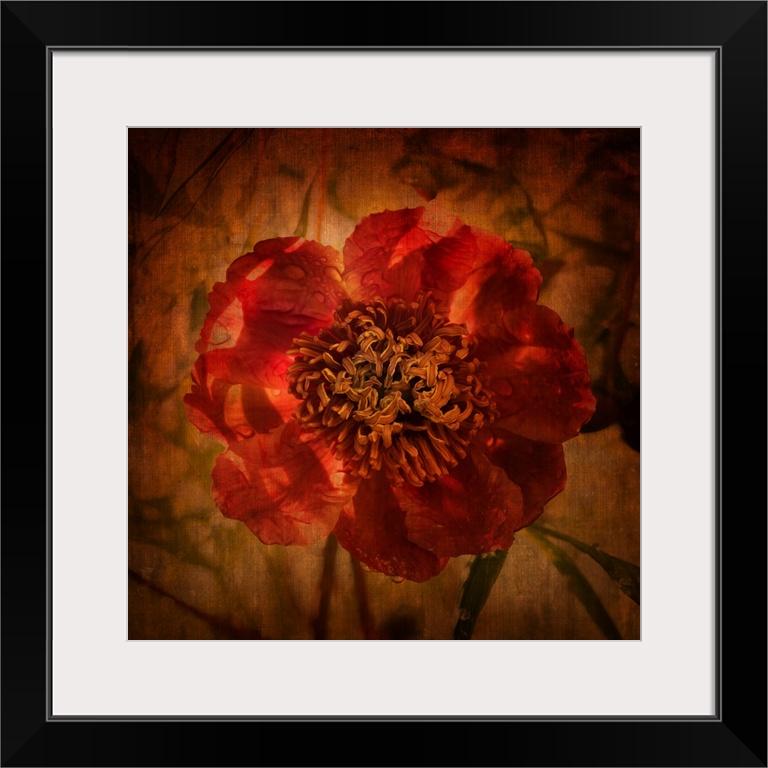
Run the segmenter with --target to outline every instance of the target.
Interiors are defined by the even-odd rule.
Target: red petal
[[[567,477],[566,466],[562,444],[556,444],[536,442],[501,430],[489,429],[478,435],[479,440],[486,441],[483,448],[490,461],[504,470],[511,481],[521,488],[523,495],[523,515],[516,525],[515,530],[528,526],[543,512],[544,505],[565,488]]]
[[[216,283],[208,297],[210,307],[196,350],[206,357],[206,374],[233,384],[237,383],[278,389],[285,387],[285,373],[292,360],[285,353],[303,330],[313,335],[331,322],[333,311],[345,295],[340,276],[341,257],[334,249],[300,238],[278,238],[259,242],[253,252],[239,258],[228,268],[226,283]]]
[[[528,252],[514,248],[499,236],[478,230],[473,230],[477,245],[477,258],[474,266],[466,281],[452,298],[451,319],[455,322],[466,323],[470,331],[477,331],[489,324],[499,322],[505,311],[514,309],[524,304],[537,302],[542,281],[542,277]]]
[[[573,330],[564,324],[553,310],[542,306],[527,304],[506,313],[499,324],[488,327],[480,338],[477,353],[478,357],[488,363],[488,386],[494,393],[502,417],[494,425],[536,441],[560,443],[575,436],[595,411],[595,399],[591,392],[586,358],[581,347],[573,336]]]
[[[365,217],[354,230],[344,246],[345,280],[352,298],[359,301],[379,296],[386,297],[397,293],[410,301],[419,290],[431,291],[436,298],[444,299],[464,283],[476,259],[476,246],[472,230],[456,218],[441,215],[435,206],[378,213]]]
[[[372,477],[361,482],[352,504],[342,511],[334,532],[340,544],[365,566],[393,577],[403,578],[422,583],[439,573],[448,564],[448,558],[439,558],[408,540],[404,523],[405,515],[393,493],[391,485],[383,472],[378,472]]]
[[[510,547],[523,515],[523,497],[520,489],[501,468],[495,466],[478,451],[473,450],[449,474],[432,483],[419,487],[404,485],[394,491],[406,513],[405,524],[409,539],[439,557],[451,557],[466,554],[476,555]]]
[[[286,391],[265,389],[246,385],[232,384],[209,375],[206,371],[206,355],[201,355],[192,370],[192,390],[183,398],[188,420],[203,433],[208,434],[226,445],[235,441],[249,438],[258,433],[268,432],[282,424],[296,410],[297,400]]]
[[[215,503],[226,517],[242,520],[264,544],[305,545],[326,537],[335,525],[341,508],[348,503],[354,494],[358,481],[342,471],[341,466],[324,446],[303,436],[294,422],[288,422],[274,431],[232,444],[228,450],[218,456],[212,474],[212,492]]]

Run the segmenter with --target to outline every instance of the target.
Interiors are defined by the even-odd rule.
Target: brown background
[[[544,278],[540,302],[556,310],[585,347],[599,407],[586,432],[565,444],[569,481],[565,491],[549,503],[539,522],[632,563],[640,563],[639,432],[639,129],[130,129],[129,140],[129,639],[313,639],[320,599],[324,543],[305,548],[264,547],[240,522],[224,519],[210,498],[210,471],[220,447],[187,422],[181,398],[189,390],[195,343],[208,308],[206,295],[231,262],[261,239],[299,234],[340,249],[357,222],[368,213],[417,205],[433,197],[470,225],[493,231],[532,253]],[[475,629],[474,639],[605,639],[607,622],[585,608],[583,584],[562,574],[529,531],[521,531]],[[369,633],[380,639],[450,639],[457,616],[458,597],[471,557],[455,558],[443,573],[424,584],[394,583],[380,573],[365,573]],[[623,640],[640,637],[640,610],[589,557],[559,542],[588,582]],[[337,552],[326,634],[331,639],[363,639],[359,594],[347,552]]]

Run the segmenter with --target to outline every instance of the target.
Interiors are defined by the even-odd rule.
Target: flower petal
[[[479,230],[473,230],[477,246],[477,254],[474,266],[467,279],[452,298],[451,315],[453,321],[466,324],[470,332],[479,331],[488,324],[500,321],[505,311],[514,309],[524,304],[537,302],[542,278],[529,253],[511,246],[500,236]]]
[[[449,474],[423,486],[404,485],[395,489],[395,494],[405,512],[405,526],[410,540],[439,557],[451,557],[466,554],[480,554],[510,547],[514,539],[514,533],[523,517],[523,495],[521,490],[500,467],[495,466],[479,451],[473,449]]]
[[[313,335],[331,321],[333,311],[345,295],[341,277],[341,257],[335,249],[301,238],[292,237],[260,241],[253,251],[235,260],[228,269],[226,282],[216,283],[208,297],[210,306],[196,350],[206,357],[206,370],[209,375],[233,384],[238,383],[277,389],[285,387],[285,373],[292,360],[285,353],[303,330]]]
[[[489,326],[479,337],[478,356],[488,364],[487,385],[493,392],[502,417],[494,425],[533,440],[551,443],[560,443],[575,436],[595,411],[595,399],[591,392],[585,354],[573,335],[573,330],[564,324],[553,310],[539,305],[527,304],[505,313],[500,323]]]
[[[505,431],[490,428],[477,436],[485,441],[483,448],[490,461],[504,470],[511,481],[521,488],[523,495],[523,515],[516,525],[516,531],[534,522],[543,511],[544,505],[565,488],[567,477],[563,446],[559,444],[537,442]]]
[[[405,515],[393,493],[391,485],[384,472],[378,472],[370,478],[362,481],[352,503],[342,511],[334,532],[341,546],[367,567],[393,577],[423,582],[439,573],[447,565],[448,559],[438,557],[408,540],[404,523]]]
[[[335,526],[341,508],[350,501],[358,485],[358,479],[348,476],[324,445],[301,434],[294,422],[289,422],[266,434],[258,434],[249,439],[233,443],[228,450],[218,456],[212,474],[212,492],[215,503],[226,517],[242,520],[264,544],[305,545],[326,537]]]
[[[419,290],[430,291],[438,299],[444,299],[464,283],[476,259],[476,245],[472,230],[455,217],[446,215],[434,206],[383,212],[365,217],[356,227],[344,245],[345,281],[353,300],[358,301],[397,294],[410,301]]]
[[[274,390],[238,384],[231,384],[208,374],[206,370],[206,355],[201,355],[192,370],[192,391],[184,396],[184,404],[188,419],[201,432],[209,435],[226,445],[236,441],[249,438],[258,433],[267,432],[281,425],[295,411],[297,400],[285,390]]]

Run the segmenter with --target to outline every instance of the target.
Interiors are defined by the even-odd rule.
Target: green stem
[[[528,527],[553,538],[556,538],[567,542],[583,552],[589,554],[593,547],[587,545],[580,541],[575,539],[568,535],[554,530],[537,523],[535,523]]]
[[[453,640],[470,640],[480,613],[486,602],[492,587],[498,577],[507,555],[507,550],[477,556],[471,563],[469,574],[462,588],[459,604],[459,618],[455,626]]]
[[[638,566],[604,552],[599,547],[586,544],[565,534],[539,524],[529,526],[531,534],[541,534],[564,541],[568,543],[594,560],[618,585],[621,590],[636,603],[640,605],[640,570]]]
[[[376,639],[376,634],[372,617],[370,611],[368,600],[367,586],[365,580],[365,575],[359,561],[352,557],[351,559],[357,600],[358,610],[363,635],[366,640]]]
[[[564,551],[548,540],[538,528],[529,527],[529,534],[531,538],[544,552],[556,568],[565,579],[569,590],[582,604],[592,619],[608,640],[621,640],[621,634],[603,604],[600,598],[576,564]]]
[[[323,553],[323,568],[320,587],[320,597],[318,613],[313,623],[314,635],[315,639],[320,640],[328,639],[327,635],[328,619],[331,595],[333,589],[335,561],[338,544],[334,534],[329,534]]]

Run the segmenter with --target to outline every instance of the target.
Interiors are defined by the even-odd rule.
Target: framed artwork
[[[393,48],[371,38],[353,49],[240,38],[255,11],[282,18],[299,4],[3,3],[3,57],[24,87],[4,86],[8,189],[48,189],[47,205],[6,193],[6,222],[35,218],[47,258],[47,505],[35,520],[6,514],[6,531],[39,538],[37,559],[6,544],[6,565],[37,574],[3,602],[5,640],[3,762],[10,765],[111,764],[116,729],[141,733],[157,719],[174,735],[158,757],[129,747],[132,764],[239,764],[240,738],[191,749],[190,728],[223,729],[240,719],[262,728],[322,721],[420,722],[429,729],[493,727],[530,732],[517,753],[480,754],[470,733],[465,747],[443,746],[407,762],[431,764],[765,765],[765,706],[730,699],[728,682],[747,673],[765,680],[764,650],[724,620],[729,600],[747,581],[764,590],[764,519],[727,545],[725,508],[753,505],[736,492],[760,453],[743,448],[725,476],[722,441],[723,315],[731,252],[756,252],[753,279],[739,281],[739,309],[750,327],[765,327],[765,232],[748,212],[765,209],[765,3],[502,3],[465,6],[467,42],[456,46],[434,22]],[[346,763],[298,745],[290,764]],[[764,381],[749,379],[740,397],[763,402]],[[534,32],[500,34],[524,14]],[[307,17],[329,11],[327,4],[300,4]],[[395,6],[354,3],[366,15]],[[386,745],[376,761],[403,762]],[[739,633],[739,652],[727,650],[730,633]]]
[[[128,131],[130,210],[129,537],[129,639],[428,639],[639,639],[640,132],[639,128],[402,128],[133,129]],[[179,380],[158,381],[172,369]]]

